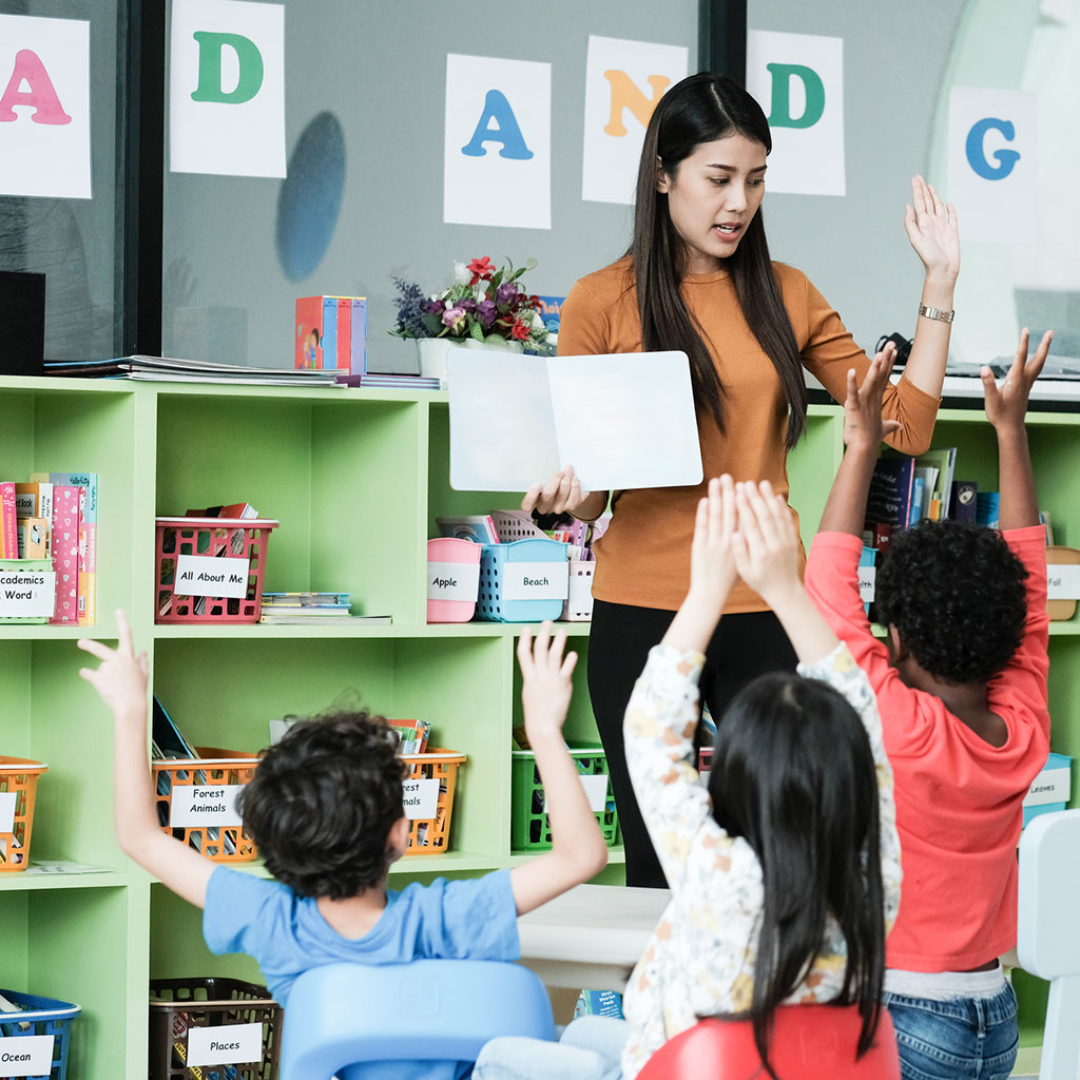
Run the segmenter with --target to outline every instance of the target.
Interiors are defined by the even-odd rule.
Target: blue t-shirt
[[[331,928],[318,910],[316,899],[299,897],[286,885],[220,866],[213,871],[207,890],[203,921],[204,938],[213,953],[244,952],[257,961],[273,998],[284,1008],[296,977],[314,967],[341,961],[377,965],[431,958],[513,961],[520,958],[516,908],[508,871],[493,872],[481,878],[449,882],[440,878],[425,886],[413,882],[400,892],[387,891],[387,908],[369,933],[358,939],[347,939]],[[472,1064],[424,1062],[406,1075],[438,1080],[468,1076]],[[384,1063],[397,1071],[385,1074],[405,1079],[400,1063]],[[380,1074],[378,1065],[371,1066],[371,1078]]]

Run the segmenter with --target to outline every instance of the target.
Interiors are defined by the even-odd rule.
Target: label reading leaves
[[[0,1038],[0,1077],[45,1077],[50,1075],[52,1070],[55,1035],[41,1035]]]
[[[228,1064],[243,1064],[263,1061],[263,1027],[261,1023],[208,1027],[193,1027],[188,1029],[188,1067],[195,1067]]]
[[[507,601],[530,600],[564,600],[568,597],[569,577],[569,565],[567,561],[537,563],[519,562],[506,562],[503,566],[503,589],[502,600]]]
[[[51,617],[55,611],[56,572],[21,571],[0,571],[0,618],[28,618]]]
[[[171,804],[170,827],[234,827],[241,825],[241,816],[236,807],[237,797],[244,785],[222,785],[200,786],[173,786]]]
[[[478,596],[480,567],[478,563],[429,562],[427,566],[427,600],[475,602]]]
[[[247,597],[250,560],[222,557],[192,556],[180,555],[177,560],[174,593],[181,596],[204,596],[214,598],[243,598]]]
[[[405,815],[409,820],[431,820],[436,818],[440,785],[439,779],[417,779],[403,781],[403,803]]]

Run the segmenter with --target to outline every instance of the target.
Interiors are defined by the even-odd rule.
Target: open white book
[[[588,491],[695,485],[704,479],[688,359],[683,352],[638,353],[541,358],[519,354],[454,348],[448,356],[450,416],[450,484],[456,490],[516,492],[548,479],[565,465],[572,465],[584,488]]]

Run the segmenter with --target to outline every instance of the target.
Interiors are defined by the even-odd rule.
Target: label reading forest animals
[[[20,1036],[0,1038],[0,1077],[38,1077],[49,1076],[52,1071],[55,1035],[41,1035],[39,1036]]]
[[[0,571],[0,618],[49,618],[55,613],[56,573],[52,571],[47,572],[27,571]]]
[[[403,781],[403,805],[406,818],[410,820],[431,820],[436,818],[440,783],[439,779],[418,779]]]
[[[234,558],[180,555],[177,560],[174,589],[175,595],[190,596],[202,596],[216,598],[247,598],[250,560]]]
[[[566,561],[537,563],[521,562],[507,562],[503,564],[503,590],[502,599],[506,601],[529,600],[564,600],[568,597],[569,577],[569,565]]]
[[[478,596],[480,567],[478,563],[429,562],[427,570],[428,577],[427,600],[437,600],[475,602]]]
[[[18,800],[18,793],[14,792],[0,793],[0,833],[14,833],[14,821]]]
[[[187,1064],[190,1068],[227,1064],[244,1064],[263,1061],[263,1025],[259,1023],[208,1027],[192,1027],[188,1029],[188,1057]]]
[[[208,785],[204,786],[180,785],[172,787],[170,826],[176,828],[235,826],[241,825],[241,816],[236,807],[237,797],[244,785]]]

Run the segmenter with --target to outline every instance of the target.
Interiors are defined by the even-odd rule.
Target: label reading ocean
[[[0,1077],[22,1078],[29,1077],[48,1077],[52,1072],[55,1035],[38,1035],[0,1038]]]

